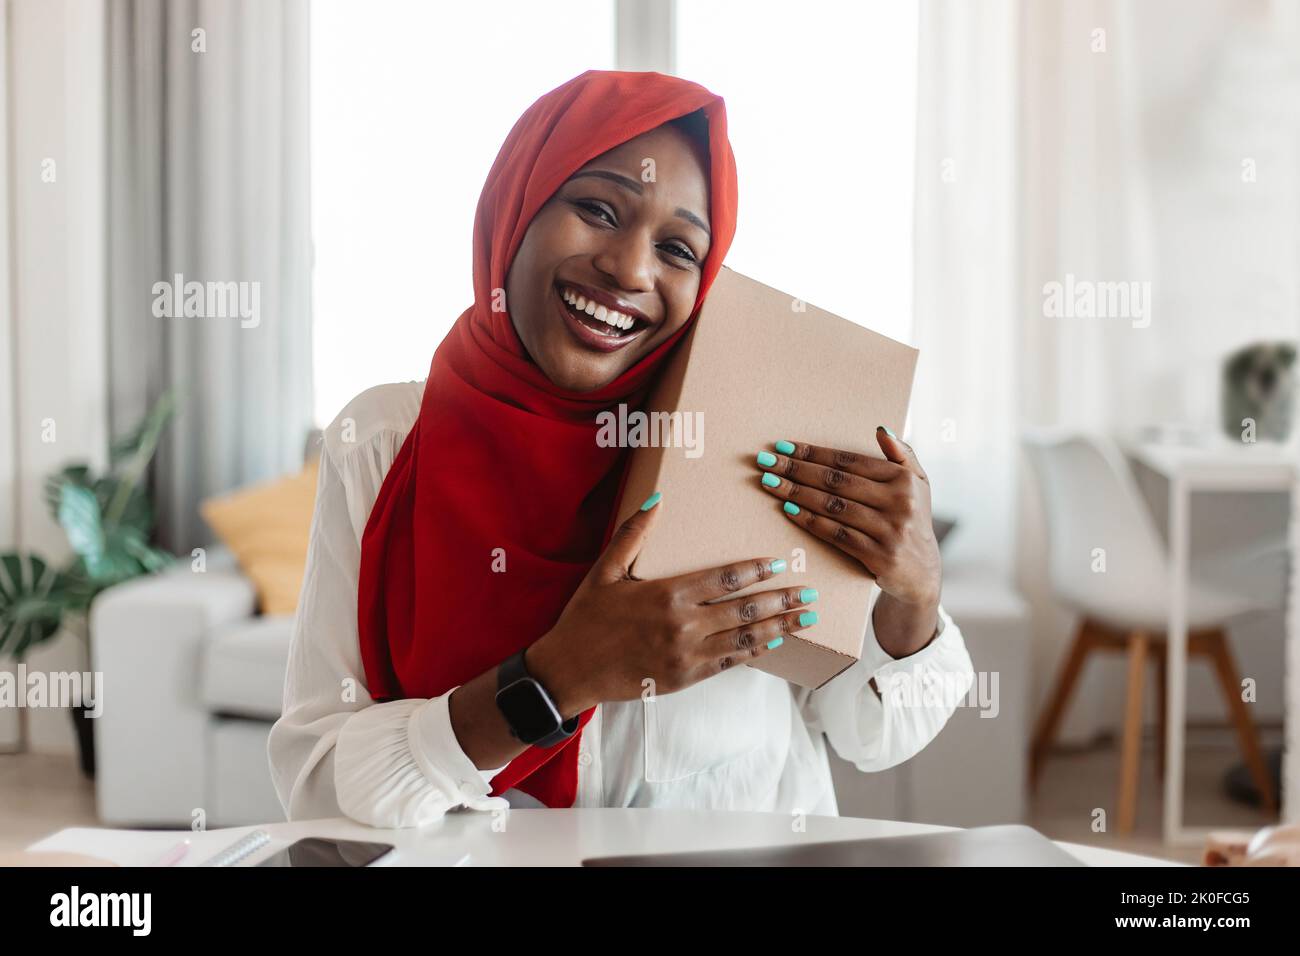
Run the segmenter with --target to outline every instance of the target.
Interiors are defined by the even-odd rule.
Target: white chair
[[[1164,544],[1124,459],[1112,442],[1079,433],[1035,430],[1025,433],[1021,441],[1036,475],[1044,502],[1049,534],[1049,578],[1055,597],[1081,615],[1077,633],[1034,733],[1030,757],[1030,783],[1034,784],[1089,654],[1095,651],[1123,652],[1129,657],[1118,804],[1118,832],[1132,832],[1136,811],[1143,690],[1148,655],[1156,659],[1159,677],[1157,764],[1162,775],[1164,768],[1166,673],[1166,618],[1168,609],[1170,570]],[[1187,656],[1207,658],[1216,672],[1246,763],[1267,811],[1277,812],[1272,780],[1262,756],[1255,727],[1240,694],[1240,683],[1224,626],[1229,618],[1254,608],[1250,600],[1226,593],[1203,581],[1193,580],[1189,589]]]

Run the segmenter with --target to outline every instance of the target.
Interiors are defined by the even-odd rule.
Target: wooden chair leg
[[[1241,696],[1241,684],[1225,631],[1218,629],[1208,634],[1208,650],[1213,662],[1231,717],[1236,729],[1241,749],[1253,781],[1260,794],[1263,807],[1271,815],[1277,815],[1277,802],[1271,777],[1260,747],[1257,732],[1247,706]]]
[[[1155,652],[1157,671],[1157,688],[1156,761],[1158,778],[1163,780],[1165,771],[1167,730],[1167,717],[1168,663],[1167,646],[1166,642],[1157,642],[1153,647]]]
[[[1127,693],[1121,756],[1121,767],[1117,805],[1118,811],[1117,831],[1122,835],[1132,833],[1136,816],[1141,743],[1143,686],[1146,678],[1146,664],[1150,640],[1146,632],[1136,631],[1130,635],[1128,660]]]
[[[1088,655],[1093,648],[1094,635],[1092,625],[1087,619],[1082,619],[1079,625],[1047,704],[1039,719],[1032,740],[1029,765],[1029,782],[1031,789],[1035,787],[1044,762]]]

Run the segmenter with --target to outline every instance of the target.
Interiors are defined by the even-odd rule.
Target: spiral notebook
[[[204,861],[200,866],[207,867],[222,867],[233,866],[244,860],[270,842],[271,836],[264,830],[257,830],[249,833],[214,856]]]

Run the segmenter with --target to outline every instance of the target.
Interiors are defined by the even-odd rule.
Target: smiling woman
[[[835,523],[820,514],[810,488],[799,523],[815,538],[851,545],[879,586],[861,661],[812,692],[746,665],[817,622],[817,589],[801,584],[733,594],[781,575],[788,563],[777,555],[751,555],[670,578],[641,580],[633,568],[664,507],[691,507],[653,493],[630,518],[614,528],[630,442],[608,442],[610,415],[637,415],[672,349],[695,321],[735,233],[738,188],[722,99],[697,84],[660,74],[589,71],[543,96],[520,118],[502,146],[479,199],[474,231],[474,300],[435,352],[426,383],[382,386],[358,395],[326,430],[315,518],[280,717],[269,745],[277,790],[290,819],[344,814],[379,827],[421,826],[453,808],[648,806],[836,813],[825,741],[862,770],[882,770],[910,757],[940,730],[954,706],[883,700],[872,680],[905,672],[915,681],[970,682],[972,669],[958,629],[938,606],[938,553],[931,532],[926,476],[908,447],[882,431],[876,438],[890,461],[861,466],[841,492],[857,503]],[[789,498],[826,463],[851,469],[858,458],[844,451],[781,443],[784,468],[773,492]],[[339,686],[363,691],[340,701]]]
[[[518,251],[507,280],[507,298],[515,328],[528,353],[553,383],[581,393],[606,385],[681,328],[689,318],[700,289],[701,266],[710,251],[707,127],[701,136],[702,113],[689,120],[678,118],[609,150],[575,172],[535,216]]]

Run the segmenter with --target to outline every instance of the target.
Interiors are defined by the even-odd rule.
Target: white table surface
[[[220,829],[197,833],[180,830],[129,830],[105,828],[66,828],[31,845],[28,850],[78,852],[129,866],[152,865],[170,848],[187,837],[193,840],[189,854],[178,866],[195,866],[255,829],[265,829],[273,840],[239,865],[253,865],[299,838],[313,836],[391,843],[397,851],[384,861],[387,865],[575,866],[588,857],[654,852],[659,853],[868,838],[944,831],[947,827],[846,817],[806,816],[802,830],[796,830],[793,817],[776,813],[650,809],[585,808],[561,810],[519,809],[501,813],[471,811],[450,813],[439,823],[423,829],[380,830],[342,818]],[[1086,864],[1096,866],[1174,866],[1170,861],[1058,841],[1058,845]]]
[[[1242,444],[1220,439],[1203,446],[1166,445],[1140,442],[1126,445],[1128,455],[1168,481],[1170,589],[1167,623],[1167,681],[1163,835],[1167,844],[1192,845],[1202,843],[1211,828],[1186,827],[1183,821],[1185,774],[1184,751],[1185,733],[1188,623],[1187,608],[1190,579],[1190,498],[1194,493],[1285,493],[1294,489],[1297,477],[1297,450],[1293,446],[1264,443]]]
[[[1230,443],[1225,440],[1203,445],[1179,445],[1138,442],[1127,442],[1124,449],[1133,457],[1154,471],[1169,479],[1185,478],[1198,487],[1232,491],[1245,490],[1288,491],[1296,477],[1297,450],[1290,446],[1267,443],[1250,444]]]

